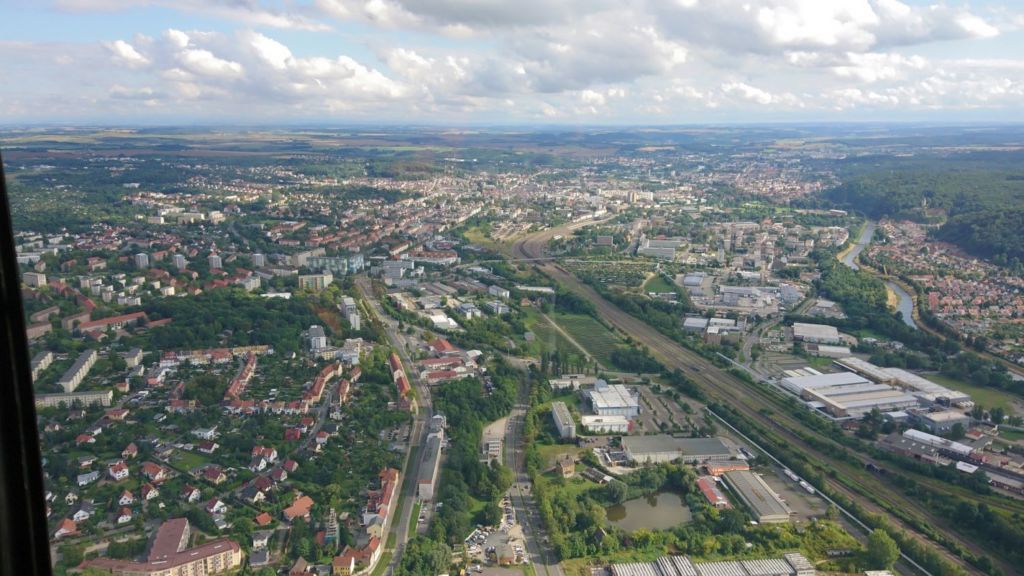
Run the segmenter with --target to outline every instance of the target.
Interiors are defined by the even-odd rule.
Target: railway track
[[[998,568],[1009,574],[1016,572],[1016,567],[1006,565],[990,552],[948,526],[948,521],[936,515],[923,504],[909,498],[892,498],[901,493],[897,488],[888,493],[877,490],[877,486],[864,486],[866,479],[876,485],[883,481],[850,463],[836,459],[805,441],[796,431],[818,435],[833,449],[850,450],[835,442],[822,436],[785,412],[778,399],[767,397],[766,392],[739,380],[698,354],[683,347],[641,320],[626,313],[603,298],[594,290],[557,265],[550,263],[536,266],[566,288],[586,298],[594,304],[600,316],[644,345],[669,369],[679,369],[708,392],[709,396],[734,408],[747,419],[772,432],[785,443],[797,448],[812,460],[827,464],[842,475],[842,479],[825,477],[824,482],[830,489],[856,503],[867,512],[886,516],[894,526],[900,528],[917,541],[937,551],[948,561],[969,572],[979,572],[943,545],[917,530],[913,525],[889,512],[886,508],[902,510],[918,522],[932,526],[942,538],[958,544],[975,555],[989,557]],[[542,254],[548,240],[559,229],[550,229],[520,240],[511,248],[514,256],[530,259]],[[871,461],[865,456],[853,454],[863,463]],[[761,411],[766,408],[776,410],[770,416]]]

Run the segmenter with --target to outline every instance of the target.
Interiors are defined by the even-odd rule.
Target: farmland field
[[[560,333],[539,313],[532,309],[526,311],[525,323],[528,329],[534,333],[535,339],[533,344],[534,354],[538,355],[543,351],[551,352],[561,350],[567,350],[573,353],[582,353],[581,350],[570,342]]]
[[[555,321],[592,355],[602,364],[609,368],[612,364],[610,355],[620,344],[619,339],[615,336],[602,324],[590,316],[557,313],[552,316]]]

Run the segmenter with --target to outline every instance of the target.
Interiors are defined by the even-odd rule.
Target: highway
[[[868,495],[919,518],[951,540],[976,554],[992,557],[990,553],[951,529],[946,521],[915,500],[900,495],[898,489],[888,486],[891,490],[878,491],[882,480],[872,478],[874,485],[859,485],[855,479],[865,474],[864,470],[847,462],[835,460],[822,450],[811,446],[795,431],[806,431],[806,427],[777,405],[777,399],[769,397],[769,393],[749,385],[723,370],[702,356],[685,348],[641,320],[621,310],[555,263],[537,264],[539,269],[567,289],[591,301],[602,318],[648,348],[652,354],[670,370],[679,369],[703,388],[710,398],[731,406],[751,421],[771,431],[790,445],[798,448],[808,457],[833,467],[841,478],[827,478],[825,482],[829,488],[857,503],[868,512],[886,515],[892,524],[903,529],[922,543],[937,550],[949,561],[972,573],[977,571],[963,560],[918,531],[908,523],[891,515],[874,502]],[[513,258],[535,259],[542,256],[551,236],[565,233],[577,227],[562,226],[545,230],[521,239],[511,247]],[[995,564],[1012,573],[1012,567],[1002,565],[993,557]],[[825,443],[835,443],[829,439],[821,437]],[[859,456],[865,464],[869,459]],[[766,408],[770,410],[767,414],[761,411]]]
[[[409,441],[409,449],[403,475],[401,504],[397,519],[392,519],[390,532],[396,535],[394,552],[385,574],[391,575],[401,559],[401,555],[408,540],[410,522],[418,521],[410,518],[415,502],[416,479],[419,475],[422,454],[414,449],[423,446],[428,424],[433,412],[429,388],[419,378],[415,371],[410,369],[413,365],[407,353],[405,340],[398,328],[397,322],[386,314],[374,295],[369,278],[362,276],[356,278],[355,284],[371,312],[384,328],[389,341],[401,360],[407,376],[416,391],[418,407],[413,423]],[[415,461],[410,461],[412,454],[416,455]]]

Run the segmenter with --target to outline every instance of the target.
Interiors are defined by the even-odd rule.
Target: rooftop
[[[693,455],[732,454],[732,451],[721,438],[679,438],[668,435],[662,434],[660,435],[639,436],[623,437],[622,442],[622,447],[635,455],[668,452],[677,452],[687,455]]]

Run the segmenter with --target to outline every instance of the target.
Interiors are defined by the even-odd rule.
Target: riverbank
[[[877,223],[872,220],[867,220],[861,228],[858,240],[836,255],[838,259],[845,265],[855,270],[863,269],[883,280],[887,293],[887,307],[892,311],[901,311],[904,323],[913,328],[918,329],[915,319],[916,313],[916,305],[912,290],[907,286],[902,285],[900,281],[891,279],[883,275],[869,266],[858,263],[858,258],[862,251],[868,247],[873,239]]]

